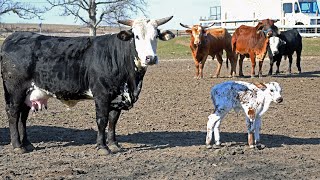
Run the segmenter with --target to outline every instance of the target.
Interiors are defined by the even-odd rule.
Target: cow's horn
[[[181,26],[189,29],[192,29],[192,27],[187,25],[185,25],[181,23],[180,24]]]
[[[129,26],[132,26],[134,21],[132,20],[118,20],[118,23]]]
[[[158,26],[162,25],[166,23],[172,19],[174,17],[172,16],[164,18],[156,20],[155,20]]]
[[[207,26],[201,26],[205,29],[208,28],[214,25],[216,23],[213,23]]]

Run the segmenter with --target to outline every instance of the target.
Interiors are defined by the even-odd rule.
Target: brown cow
[[[254,27],[243,25],[237,28],[233,34],[232,39],[232,47],[233,51],[237,54],[236,59],[237,61],[238,54],[240,54],[239,65],[239,76],[243,76],[242,66],[244,57],[250,57],[251,61],[252,68],[251,71],[251,77],[255,77],[255,67],[256,63],[255,58],[257,57],[259,60],[259,77],[263,76],[262,75],[262,69],[263,61],[266,55],[269,42],[269,36],[272,34],[268,32],[266,36],[265,33],[261,30],[264,28],[264,24],[260,21],[256,27]]]
[[[231,66],[231,70],[230,77],[235,76],[235,70],[236,66],[235,55],[232,51],[231,40],[231,36],[226,29],[222,28],[210,29],[206,29],[214,24],[207,26],[196,25],[190,26],[180,23],[181,26],[187,28],[186,32],[191,35],[190,43],[190,47],[192,52],[192,56],[194,60],[196,71],[195,78],[203,78],[203,69],[208,55],[212,56],[212,58],[217,57],[218,65],[216,70],[215,77],[219,76],[223,60],[222,58],[223,50],[225,50],[227,55],[227,61],[230,60]],[[227,66],[228,68],[228,61]]]

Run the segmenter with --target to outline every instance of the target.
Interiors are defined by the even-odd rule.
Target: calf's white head
[[[164,18],[155,20],[146,19],[126,20],[119,20],[118,22],[125,25],[130,26],[132,29],[118,33],[118,38],[125,41],[131,40],[133,37],[138,56],[141,61],[141,66],[145,67],[149,65],[157,64],[158,60],[157,54],[156,49],[157,51],[157,38],[164,41],[169,40],[175,37],[173,33],[167,30],[162,32],[157,27],[166,23],[174,17],[172,16]]]
[[[283,45],[287,43],[285,41],[280,39],[280,38],[275,36],[271,36],[270,38],[269,36],[269,46],[273,56],[277,55],[279,52],[279,48],[282,44]]]
[[[277,103],[281,103],[283,100],[282,95],[281,97],[282,90],[279,84],[280,83],[274,82],[269,82],[271,83],[267,83],[266,86],[267,87],[265,91],[267,91],[267,92],[270,96],[272,101]]]

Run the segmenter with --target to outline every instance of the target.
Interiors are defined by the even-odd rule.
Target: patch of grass
[[[302,56],[320,56],[320,38],[303,38],[302,44],[303,46],[302,52]]]
[[[159,40],[157,53],[161,59],[192,59],[191,52],[189,45],[190,38],[189,36],[185,36],[183,37],[177,37],[171,40],[167,41],[160,41]],[[302,56],[320,56],[320,38],[303,38],[303,45]]]
[[[171,40],[167,41],[163,41],[159,40],[158,42],[158,46],[157,53],[161,60],[162,59],[188,59],[192,58],[191,53],[191,51],[189,45],[190,37],[188,36],[185,36],[181,37],[177,37]]]

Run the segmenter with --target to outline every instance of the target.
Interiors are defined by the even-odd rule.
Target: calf
[[[302,38],[298,31],[296,29],[292,29],[292,30],[285,31],[280,33],[278,37],[280,38],[281,42],[280,46],[279,47],[279,52],[273,56],[273,60],[270,60],[270,66],[269,75],[272,75],[273,67],[273,63],[276,62],[277,67],[276,74],[279,74],[280,71],[279,68],[281,62],[282,56],[288,56],[289,60],[288,73],[291,74],[292,56],[295,51],[296,53],[297,58],[296,63],[296,65],[298,69],[299,73],[301,73],[301,66],[300,66],[302,47]]]
[[[209,119],[207,123],[207,131],[206,142],[207,148],[211,148],[212,134],[214,131],[215,145],[219,146],[221,145],[219,128],[222,120],[229,111],[233,109],[238,112],[242,109],[246,116],[246,122],[248,134],[248,143],[250,147],[254,147],[253,139],[255,140],[255,144],[259,146],[260,139],[261,117],[268,109],[271,102],[281,103],[283,99],[281,95],[281,89],[280,85],[276,82],[272,82],[265,84],[260,83],[256,84],[246,82],[238,81],[228,81],[220,84],[215,85],[211,90],[211,96],[213,103],[215,109],[213,114],[209,115]]]
[[[189,29],[185,31],[191,35],[190,43],[190,47],[194,61],[196,69],[196,73],[195,78],[203,78],[203,71],[204,65],[209,54],[214,60],[215,55],[217,57],[218,65],[216,70],[215,77],[219,77],[223,60],[222,58],[223,50],[225,50],[227,57],[227,61],[230,60],[231,64],[231,68],[230,77],[234,76],[235,72],[236,64],[234,58],[236,57],[232,51],[231,42],[231,36],[225,28],[206,29],[211,26],[206,26],[196,25],[190,26],[180,23],[181,26]],[[227,66],[228,68],[228,63]]]
[[[240,54],[239,65],[239,76],[243,76],[242,66],[243,64],[243,59],[246,57],[250,57],[251,61],[251,77],[254,77],[255,75],[256,58],[260,59],[259,60],[259,77],[262,77],[262,69],[263,61],[266,55],[268,46],[269,44],[269,38],[272,33],[269,30],[266,34],[261,30],[264,28],[264,24],[260,21],[256,27],[254,27],[243,25],[236,29],[232,37],[232,48],[235,54]],[[273,50],[273,52],[277,51],[278,50]],[[273,45],[272,47],[278,47]]]

